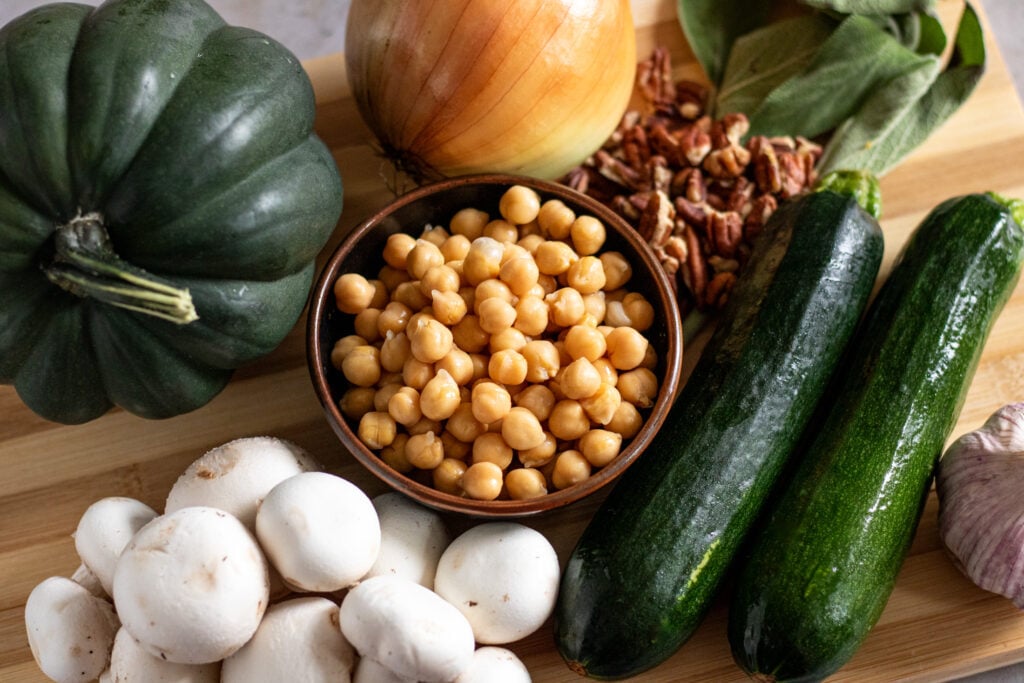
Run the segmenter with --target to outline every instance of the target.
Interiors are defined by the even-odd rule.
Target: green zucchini
[[[817,681],[839,669],[856,651],[883,610],[914,535],[938,457],[957,418],[988,332],[1018,279],[1024,252],[1024,234],[1006,203],[985,195],[969,195],[943,202],[918,226],[858,329],[819,431],[808,435],[810,445],[741,569],[730,607],[728,633],[734,657],[741,668],[765,681]]]
[[[788,201],[770,219],[734,289],[713,334],[664,425],[640,459],[622,477],[581,536],[564,570],[555,616],[556,641],[561,655],[575,672],[601,679],[625,678],[655,666],[673,654],[698,626],[716,593],[724,573],[812,413],[870,295],[884,250],[879,224],[849,195],[873,177],[848,178],[846,191],[826,190]]]

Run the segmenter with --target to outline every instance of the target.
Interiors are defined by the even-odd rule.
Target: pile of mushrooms
[[[441,516],[395,492],[371,499],[353,483],[325,471],[312,456],[294,443],[271,437],[249,437],[223,444],[202,455],[181,475],[168,494],[163,514],[132,498],[108,497],[93,503],[81,517],[73,539],[82,564],[71,577],[49,577],[34,588],[26,602],[25,621],[31,651],[43,674],[60,683],[148,681],[250,683],[287,680],[371,683],[520,683],[532,680],[524,664],[505,645],[536,631],[553,612],[559,578],[559,561],[552,546],[541,533],[516,523],[482,523],[452,540]]]

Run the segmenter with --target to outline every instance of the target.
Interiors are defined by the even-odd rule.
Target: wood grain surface
[[[373,495],[383,488],[342,451],[326,423],[309,382],[304,353],[304,319],[273,354],[239,371],[223,393],[197,412],[164,421],[146,421],[117,410],[87,425],[69,427],[48,423],[26,410],[10,387],[0,387],[0,682],[45,681],[32,660],[23,626],[24,601],[34,585],[50,575],[70,575],[79,564],[70,535],[88,504],[104,496],[133,496],[161,510],[170,485],[192,460],[216,445],[241,436],[267,434],[291,439],[311,451],[334,472],[356,482]],[[914,543],[886,611],[860,651],[832,681],[941,681],[1024,660],[1024,616],[1009,601],[977,589],[955,569],[942,550],[936,531],[937,503],[931,495]],[[953,195],[986,190],[1024,197],[1024,116],[994,42],[989,40],[989,69],[971,100],[921,148],[883,179],[884,227],[887,244],[883,275],[910,231],[935,204]],[[341,54],[306,62],[318,95],[318,131],[333,150],[345,182],[345,208],[338,230],[320,262],[349,230],[392,197],[389,168],[379,158],[350,98]],[[1024,398],[1024,286],[1019,287],[993,329],[953,437],[980,425],[999,405]],[[669,683],[743,681],[747,678],[732,662],[726,641],[723,604],[718,604],[692,639],[671,660],[634,680]],[[656,44],[670,47],[678,76],[701,77],[675,19],[675,0],[633,0],[639,55],[645,57]],[[564,666],[554,649],[549,625],[513,646],[539,683],[579,680]],[[547,534],[564,561],[601,495],[571,508],[526,522]],[[939,10],[946,23],[954,22],[962,6],[959,0],[941,0]],[[466,527],[468,521],[450,517],[453,531]]]

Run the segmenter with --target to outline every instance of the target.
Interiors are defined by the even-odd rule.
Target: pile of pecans
[[[744,113],[729,113],[716,120],[704,113],[708,89],[695,81],[674,81],[669,53],[665,48],[657,48],[650,58],[638,64],[636,86],[642,106],[628,110],[614,133],[598,151],[564,177],[561,182],[608,205],[628,220],[651,246],[676,287],[682,309],[716,310],[725,304],[736,277],[750,253],[751,244],[780,201],[807,190],[816,180],[815,165],[822,152],[820,145],[803,138],[752,136],[744,142],[750,126]]]

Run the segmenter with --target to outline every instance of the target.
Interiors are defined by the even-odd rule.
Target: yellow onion
[[[479,172],[509,172],[550,179],[559,177],[599,148],[617,126],[631,95],[636,66],[636,44],[629,0],[352,0],[346,36],[346,60],[350,87],[361,113],[387,155],[416,178],[425,179]]]

